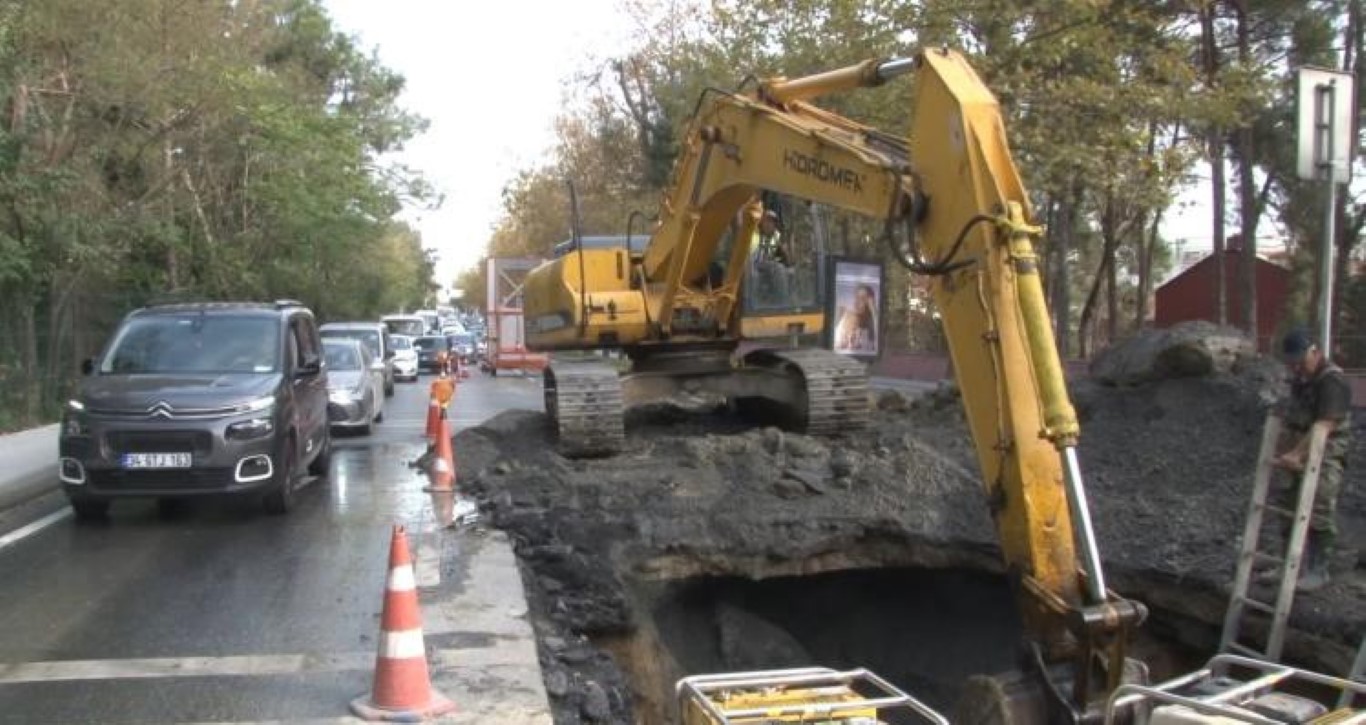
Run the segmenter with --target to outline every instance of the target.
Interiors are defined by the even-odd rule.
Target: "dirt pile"
[[[881,567],[958,568],[1000,571],[996,539],[959,403],[951,386],[909,401],[884,393],[870,431],[842,438],[815,439],[770,428],[752,428],[718,408],[686,410],[664,405],[633,411],[628,418],[627,452],[604,460],[567,460],[555,454],[547,420],[540,413],[512,412],[456,436],[461,479],[479,495],[493,525],[511,532],[526,570],[548,689],[560,723],[631,721],[634,704],[621,671],[600,645],[634,633],[641,624],[639,582],[669,581],[704,575],[756,578]],[[1280,373],[1253,359],[1220,376],[1170,379],[1121,389],[1081,383],[1073,390],[1083,427],[1081,455],[1112,586],[1150,602],[1157,618],[1169,613],[1205,624],[1204,637],[1218,625],[1226,601],[1264,413]],[[1360,575],[1339,576],[1329,589],[1297,599],[1295,626],[1301,631],[1301,654],[1328,640],[1353,647],[1366,625]],[[1366,486],[1359,466],[1351,471],[1341,505],[1349,545],[1366,546]],[[1366,455],[1366,430],[1356,444]]]

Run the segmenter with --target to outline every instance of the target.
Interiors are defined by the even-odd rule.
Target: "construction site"
[[[951,712],[967,676],[1008,670],[1017,664],[1021,628],[956,387],[948,382],[924,393],[873,392],[873,424],[853,436],[813,437],[743,420],[718,400],[681,397],[627,411],[625,451],[606,458],[574,459],[558,456],[546,414],[511,411],[456,436],[461,485],[477,493],[492,525],[511,534],[527,586],[544,678],[558,722],[673,722],[674,683],[685,674],[807,666],[867,667],[944,712]],[[1263,419],[1283,389],[1283,364],[1246,352],[1184,366],[1152,365],[1137,371],[1121,349],[1070,385],[1082,425],[1080,458],[1087,471],[1098,543],[1113,590],[1145,603],[1149,613],[1129,651],[1148,665],[1154,682],[1191,670],[1217,652],[1247,510]],[[1366,628],[1366,575],[1358,553],[1366,548],[1366,488],[1360,468],[1352,468],[1338,506],[1343,532],[1330,586],[1295,598],[1284,659],[1323,672],[1346,673]],[[1130,344],[1130,351],[1155,344],[1142,338]],[[1353,456],[1366,445],[1358,432]]]

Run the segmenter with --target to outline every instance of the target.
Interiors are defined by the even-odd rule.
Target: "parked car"
[[[405,380],[416,381],[419,373],[418,354],[413,344],[413,338],[401,335],[391,335],[391,341],[394,353],[393,363],[396,380]]]
[[[99,356],[83,362],[84,381],[64,412],[59,439],[59,480],[79,519],[104,517],[113,499],[153,497],[164,503],[183,497],[223,494],[261,496],[266,510],[281,514],[291,509],[296,491],[305,481],[303,470],[326,476],[331,449],[327,413],[327,375],[313,313],[295,301],[270,303],[203,303],[154,306],[129,313]]]
[[[371,432],[373,424],[382,421],[384,401],[384,363],[371,355],[367,347],[359,341],[350,339],[323,339],[324,358],[328,369],[329,385],[328,420],[334,429],[353,428],[365,436]]]
[[[325,324],[320,327],[320,333],[324,340],[331,338],[348,339],[356,339],[365,345],[373,358],[382,364],[384,381],[383,392],[386,397],[394,394],[395,371],[393,363],[394,353],[388,328],[381,322],[334,322]]]
[[[444,336],[424,336],[414,339],[413,344],[417,350],[419,371],[436,372],[445,364],[449,348],[447,340]]]

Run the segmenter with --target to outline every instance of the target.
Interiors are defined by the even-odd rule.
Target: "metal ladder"
[[[1366,684],[1366,637],[1364,637],[1347,679],[1359,683]],[[1346,689],[1342,693],[1337,704],[1338,709],[1352,706],[1355,693],[1350,689]]]
[[[1225,618],[1220,643],[1220,651],[1276,661],[1280,659],[1299,575],[1328,432],[1319,426],[1311,427],[1311,441],[1295,510],[1290,510],[1267,503],[1273,471],[1272,463],[1282,428],[1282,418],[1273,414],[1267,417],[1256,466],[1252,496],[1248,509],[1233,588]],[[1263,551],[1259,546],[1265,514],[1292,519],[1291,536],[1285,551],[1274,553]],[[1274,604],[1248,596],[1255,564],[1279,565],[1281,575]],[[1264,650],[1238,641],[1248,609],[1271,617]]]

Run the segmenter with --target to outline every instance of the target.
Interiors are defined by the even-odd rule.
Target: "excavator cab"
[[[948,719],[870,671],[859,669],[842,672],[827,668],[804,668],[690,676],[678,681],[676,688],[679,720],[685,725],[775,725],[781,723],[805,723],[809,725],[880,725],[884,723],[930,723],[934,725],[948,725]]]
[[[819,205],[776,195],[766,195],[764,210],[758,232],[759,237],[747,261],[750,267],[745,278],[742,312],[745,316],[781,315],[822,310],[824,299],[822,284],[826,255],[824,216]]]
[[[826,304],[825,282],[828,262],[828,208],[820,204],[784,195],[768,193],[762,195],[764,211],[748,261],[748,267],[741,290],[741,335],[748,340],[779,339],[817,345],[828,321],[824,319]]]

